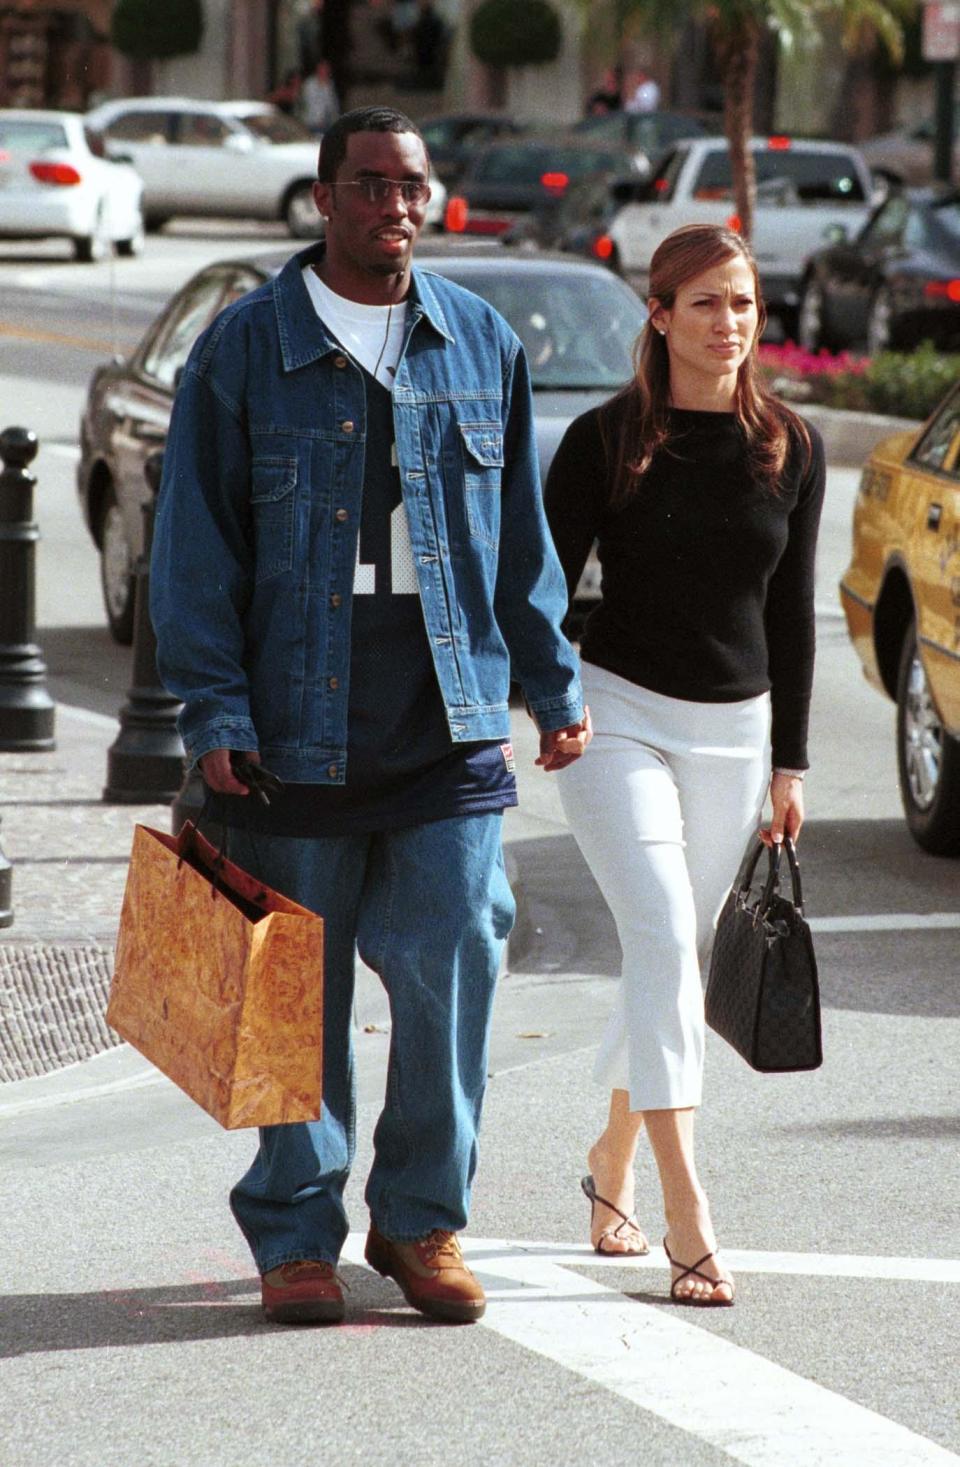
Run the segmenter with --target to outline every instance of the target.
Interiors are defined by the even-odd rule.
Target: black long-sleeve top
[[[811,451],[793,434],[785,466],[774,488],[756,481],[749,468],[745,440],[735,414],[670,409],[670,442],[658,452],[625,506],[612,511],[609,502],[613,466],[604,445],[598,412],[609,412],[608,442],[616,443],[620,402],[585,414],[571,423],[552,462],[546,485],[546,511],[571,598],[595,539],[602,571],[602,601],[587,619],[581,646],[582,658],[662,695],[699,702],[733,702],[771,691],[773,767],[804,769],[814,654],[814,573],[815,547],[825,484],[824,449],[819,433],[809,424]]]

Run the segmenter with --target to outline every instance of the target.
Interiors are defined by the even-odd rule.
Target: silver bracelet
[[[802,781],[805,776],[806,770],[801,770],[778,767],[772,769],[772,774],[778,774],[798,779]]]

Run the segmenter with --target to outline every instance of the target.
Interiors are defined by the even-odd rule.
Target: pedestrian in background
[[[603,115],[621,110],[621,94],[623,82],[622,71],[619,66],[612,66],[604,71],[599,84],[595,91],[588,97],[585,106],[586,115]]]
[[[340,103],[332,80],[330,64],[322,59],[317,64],[312,74],[303,81],[299,98],[299,112],[304,125],[316,136],[322,135],[336,120],[340,113]]]
[[[302,83],[302,78],[298,70],[293,68],[287,71],[281,83],[270,92],[266,94],[266,100],[288,115],[297,113]]]
[[[589,737],[574,652],[559,628],[567,599],[543,513],[527,364],[518,338],[495,310],[469,291],[412,265],[429,198],[428,154],[414,122],[390,108],[364,108],[342,116],[323,137],[314,196],[326,223],[324,240],[290,259],[278,277],[227,308],[196,341],[176,396],[159,498],[151,587],[161,676],[184,705],[180,726],[188,753],[219,800],[231,856],[261,879],[322,915],[325,922],[323,1112],[319,1122],[264,1128],[255,1160],[230,1197],[262,1277],[262,1304],[270,1319],[338,1321],[345,1311],[335,1268],[349,1228],[343,1195],[356,1151],[352,1008],[356,951],[381,977],[390,1000],[391,1036],[386,1091],[365,1195],[372,1216],[365,1255],[424,1315],[469,1322],[484,1312],[483,1290],[463,1261],[456,1233],[466,1225],[486,1079],[489,1020],[501,949],[515,914],[501,853],[502,809],[517,803],[508,698],[515,678],[541,730],[538,765],[556,770],[579,756]],[[278,774],[286,788],[262,811],[232,770],[235,750]]]
[[[641,69],[628,78],[623,110],[629,113],[651,113],[659,108],[661,97],[661,89],[655,79]]]
[[[595,539],[603,573],[603,596],[582,633],[583,680],[596,732],[585,758],[560,777],[560,794],[571,827],[616,921],[623,959],[619,995],[597,1058],[595,1078],[612,1092],[607,1126],[588,1154],[590,1171],[581,1184],[591,1202],[591,1241],[598,1252],[640,1254],[649,1250],[634,1213],[634,1163],[640,1131],[646,1128],[662,1184],[674,1299],[696,1305],[733,1303],[734,1282],[716,1257],[716,1236],[694,1158],[694,1111],[701,1101],[704,1028],[701,978],[719,913],[769,792],[773,813],[762,834],[768,843],[799,835],[814,650],[814,553],[826,474],[818,432],[769,394],[759,375],[756,348],[765,320],[756,265],[743,239],[722,226],[691,225],[673,232],[655,251],[650,266],[650,317],[638,344],[636,377],[608,403],[574,420],[554,457],[545,491],[548,516],[571,596]]]

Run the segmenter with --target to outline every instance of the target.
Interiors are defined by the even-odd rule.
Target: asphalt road
[[[588,1080],[590,1055],[610,1000],[618,953],[610,922],[565,827],[551,780],[532,770],[531,731],[518,715],[522,808],[508,816],[509,854],[522,908],[499,998],[470,1250],[492,1299],[482,1327],[438,1328],[399,1307],[394,1287],[362,1267],[362,1184],[388,1040],[381,1022],[358,1036],[361,1150],[350,1196],[357,1235],[344,1262],[350,1323],[336,1331],[265,1329],[256,1310],[257,1281],[225,1208],[225,1190],[249,1159],[250,1136],[224,1133],[130,1052],[118,1049],[61,1074],[0,1088],[0,1207],[5,1298],[0,1301],[0,1467],[178,1467],[182,1464],[517,1464],[556,1467],[587,1461],[714,1467],[733,1461],[764,1467],[913,1467],[960,1461],[956,1370],[960,1248],[955,1070],[960,1012],[958,864],[923,856],[904,833],[896,791],[892,708],[862,682],[839,613],[834,586],[846,559],[855,473],[831,470],[819,568],[819,653],[803,864],[824,984],[826,1065],[813,1076],[757,1077],[710,1035],[707,1092],[700,1130],[702,1168],[727,1256],[741,1283],[737,1309],[696,1314],[666,1304],[663,1254],[627,1267],[596,1259],[583,1245],[588,1213],[576,1185],[603,1106]],[[82,383],[116,339],[125,350],[168,293],[205,260],[250,247],[229,230],[184,230],[150,242],[142,261],[105,266],[84,267],[0,246],[0,426],[20,422],[38,431],[39,631],[57,701],[114,716],[130,679],[129,653],[113,648],[103,627],[95,558],[77,512],[73,478]],[[655,1176],[641,1157],[637,1208],[653,1239],[660,1237]]]

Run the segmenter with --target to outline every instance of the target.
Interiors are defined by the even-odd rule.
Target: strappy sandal
[[[735,1286],[733,1280],[726,1278],[713,1278],[701,1271],[702,1265],[715,1256],[713,1251],[707,1253],[693,1265],[688,1266],[672,1257],[664,1237],[663,1248],[669,1263],[683,1271],[671,1283],[670,1296],[673,1301],[679,1304],[697,1307],[731,1307],[735,1299]],[[714,1291],[721,1286],[725,1286],[731,1290],[731,1298],[716,1298],[711,1295],[678,1295],[676,1291],[679,1284],[688,1276],[695,1276],[710,1284]]]
[[[628,1215],[624,1213],[610,1201],[597,1194],[592,1174],[588,1174],[581,1179],[581,1188],[591,1205],[591,1229],[593,1220],[595,1206],[599,1203],[618,1215],[622,1222],[609,1226],[603,1230],[594,1246],[594,1251],[603,1256],[618,1256],[622,1257],[643,1256],[649,1253],[649,1244],[642,1232],[635,1214]],[[606,1248],[601,1245],[608,1238],[627,1241],[623,1234],[623,1229],[633,1229],[642,1245],[619,1249]]]

